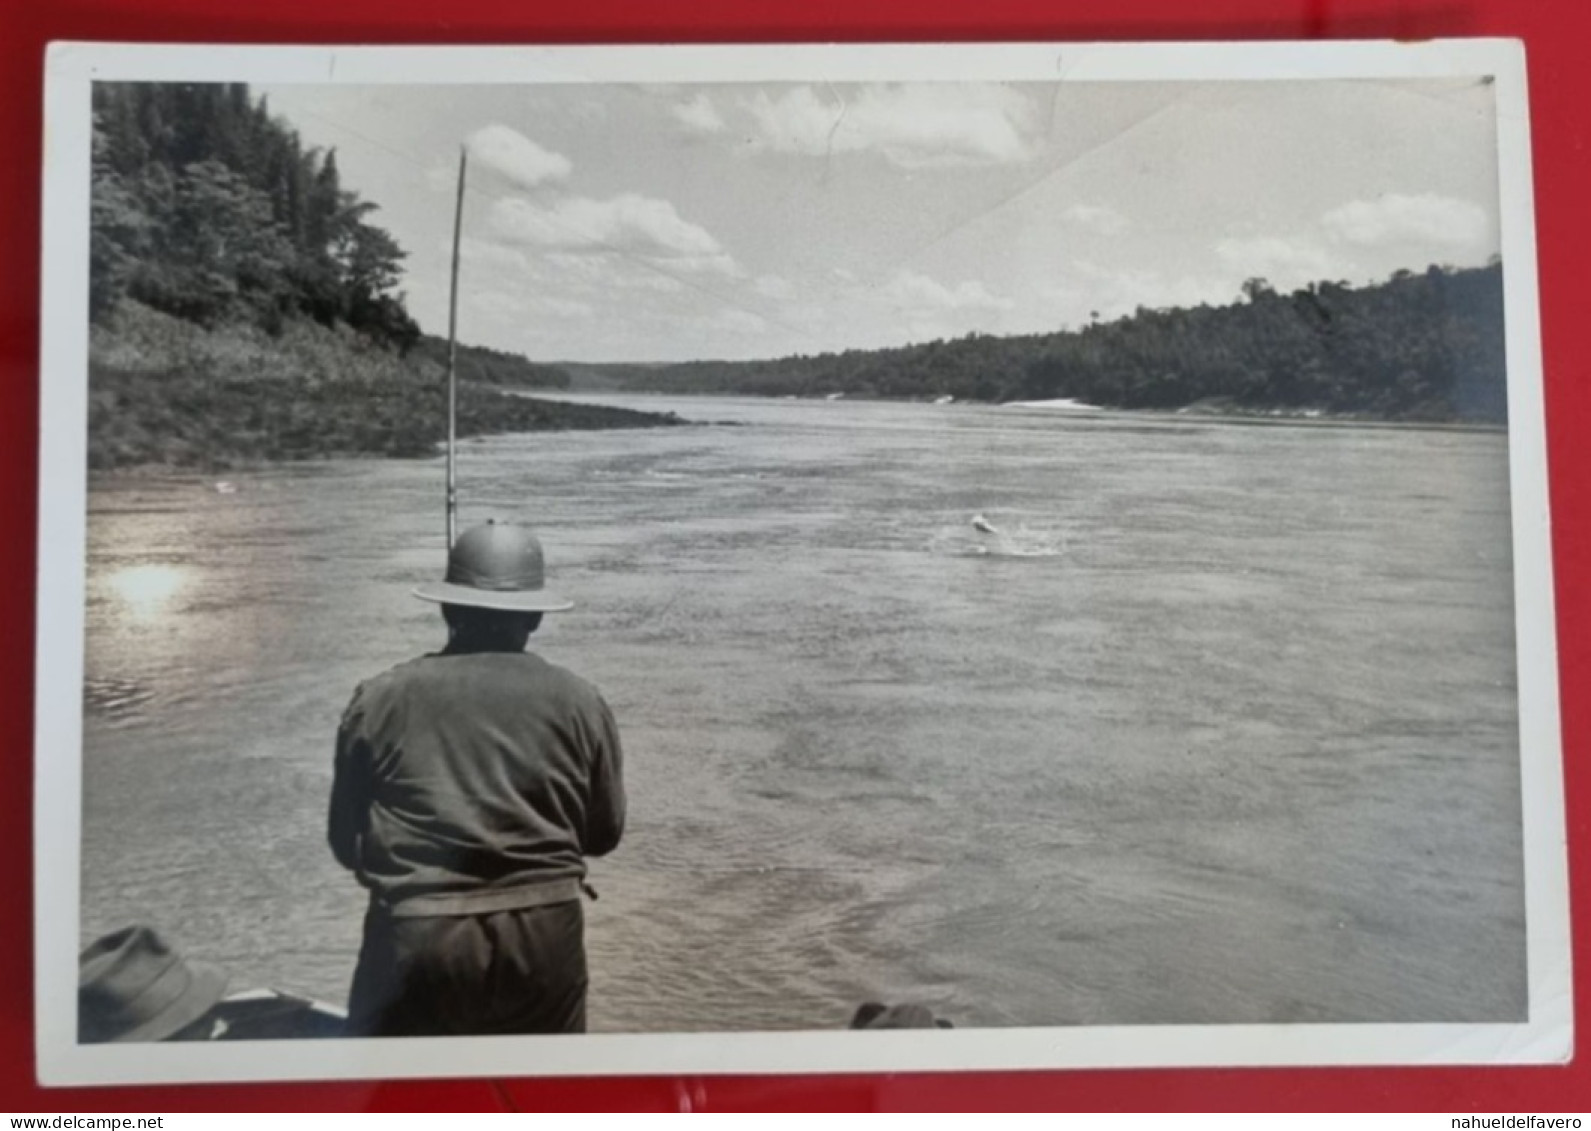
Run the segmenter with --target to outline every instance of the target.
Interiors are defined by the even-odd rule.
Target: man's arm
[[[339,726],[334,763],[334,776],[328,815],[328,841],[335,859],[346,869],[357,872],[359,859],[359,840],[368,829],[370,756],[368,745],[362,734],[362,686],[356,690]]]
[[[597,695],[598,708],[591,732],[592,746],[591,791],[587,809],[586,828],[582,848],[586,856],[601,856],[614,850],[622,839],[626,815],[626,796],[623,781],[623,755],[616,722],[606,702]]]

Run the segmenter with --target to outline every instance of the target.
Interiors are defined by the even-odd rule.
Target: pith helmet
[[[451,605],[515,612],[557,612],[570,610],[573,605],[544,590],[544,559],[540,541],[526,528],[491,520],[461,533],[450,550],[445,581],[422,584],[412,592],[421,599]]]

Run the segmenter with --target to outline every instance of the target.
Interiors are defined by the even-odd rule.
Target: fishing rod
[[[456,464],[457,384],[456,368],[458,288],[462,218],[465,194],[467,146],[461,146],[460,152],[451,267],[451,280],[447,366],[448,392],[446,459],[446,544],[450,551],[455,541],[457,520]]]

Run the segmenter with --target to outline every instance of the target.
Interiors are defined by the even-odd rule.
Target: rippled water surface
[[[579,608],[551,619],[532,646],[602,686],[624,728],[633,814],[626,844],[592,873],[602,898],[588,908],[593,1028],[639,1030],[831,1027],[864,998],[927,1000],[963,1026],[1083,1023],[1516,1020],[1525,1014],[1524,934],[1505,438],[1493,433],[1275,426],[957,406],[639,399],[714,425],[667,430],[504,437],[463,445],[460,468],[464,523],[494,514],[536,524],[545,538],[553,581]],[[357,952],[363,900],[323,847],[332,734],[357,681],[442,641],[437,610],[406,595],[444,562],[440,461],[307,464],[212,480],[123,480],[95,485],[90,503],[82,936],[148,921],[246,986],[270,985],[341,1002]],[[981,512],[1002,536],[972,529]]]

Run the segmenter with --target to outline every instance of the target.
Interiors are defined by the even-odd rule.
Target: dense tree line
[[[418,341],[419,331],[396,290],[405,253],[387,232],[369,221],[377,207],[341,187],[335,151],[309,147],[242,84],[100,83],[94,87],[93,178],[91,229],[91,314],[101,320],[125,298],[205,326],[241,320],[275,331],[293,317],[305,316],[328,326],[341,322],[404,351]]]
[[[388,233],[370,221],[376,206],[341,186],[335,152],[312,148],[242,84],[96,84],[92,161],[89,464],[100,471],[142,465],[214,469],[267,460],[365,455],[424,456],[435,453],[446,431],[445,343],[422,337],[398,290],[405,253]],[[568,385],[567,374],[502,352],[460,347],[459,435],[575,428],[637,427],[681,423],[676,417],[532,400],[484,385]]]
[[[566,389],[571,385],[570,374],[559,366],[532,362],[520,355],[483,347],[460,344],[457,349],[457,373],[460,380],[490,385]],[[439,365],[446,365],[449,346],[446,339],[426,334],[420,340],[416,352]]]
[[[1502,421],[1506,412],[1504,332],[1500,265],[1481,268],[1401,271],[1382,283],[1361,287],[1325,281],[1284,295],[1257,278],[1245,284],[1243,297],[1229,305],[1165,310],[1139,309],[1134,315],[1054,334],[1002,337],[978,334],[891,349],[793,356],[766,361],[601,367],[601,375],[636,389],[787,396],[852,395],[892,398],[951,397],[992,402],[1069,397],[1111,408],[1173,409],[1198,404],[1240,411],[1312,411],[1383,419]]]

